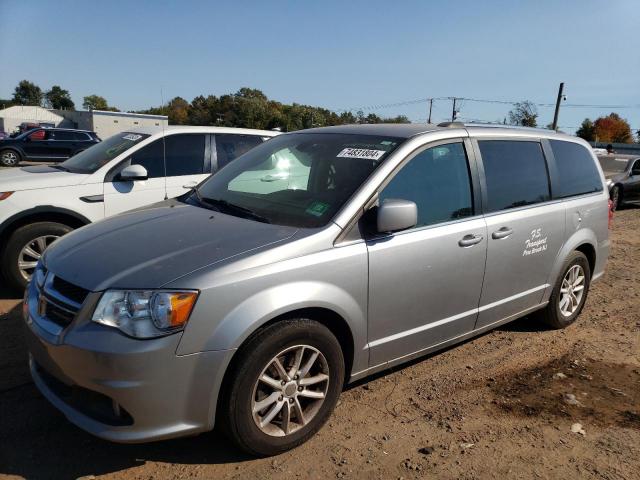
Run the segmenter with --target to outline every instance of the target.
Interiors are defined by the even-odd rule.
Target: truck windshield
[[[206,208],[211,208],[233,215],[269,223],[299,227],[315,228],[326,225],[344,204],[379,165],[404,139],[356,134],[320,133],[296,133],[278,136],[251,150],[226,166],[200,186],[188,200]]]
[[[63,162],[58,166],[63,170],[78,173],[93,173],[117,156],[149,137],[151,135],[129,132],[122,132],[94,145]]]

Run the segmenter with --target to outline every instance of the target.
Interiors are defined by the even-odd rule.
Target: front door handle
[[[499,230],[492,233],[492,238],[495,239],[503,239],[509,237],[512,233],[513,235],[513,229],[511,229],[507,227],[503,227],[499,229]]]
[[[462,247],[469,247],[479,243],[483,240],[483,236],[481,235],[476,235],[468,234],[463,237],[463,238],[459,240],[458,244]]]

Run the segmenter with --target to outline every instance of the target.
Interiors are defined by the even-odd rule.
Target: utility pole
[[[432,107],[433,103],[433,98],[430,98],[429,101],[429,112],[427,124],[431,124]]]
[[[453,102],[452,111],[451,121],[454,122],[456,118],[456,97],[452,97]]]
[[[559,110],[561,101],[562,101],[563,95],[564,82],[561,82],[559,87],[557,99],[555,109],[554,117],[552,127],[553,131],[557,131],[558,118],[559,114]]]

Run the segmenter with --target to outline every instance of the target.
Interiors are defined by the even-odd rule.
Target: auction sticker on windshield
[[[124,140],[136,141],[142,137],[142,135],[132,134],[128,134],[122,137]]]
[[[356,148],[345,148],[336,156],[339,158],[359,158],[363,159],[378,160],[387,152],[383,150],[379,150]]]

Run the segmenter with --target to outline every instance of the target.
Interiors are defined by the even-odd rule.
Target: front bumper
[[[213,428],[217,398],[224,372],[234,351],[212,351],[180,356],[176,355],[181,333],[150,340],[137,340],[126,336],[115,329],[98,325],[86,318],[85,307],[79,311],[76,319],[67,327],[53,334],[48,321],[38,314],[38,289],[31,283],[25,298],[24,312],[32,378],[42,394],[74,424],[94,435],[112,441],[130,443],[149,441],[199,433]],[[85,303],[92,303],[91,295]]]

